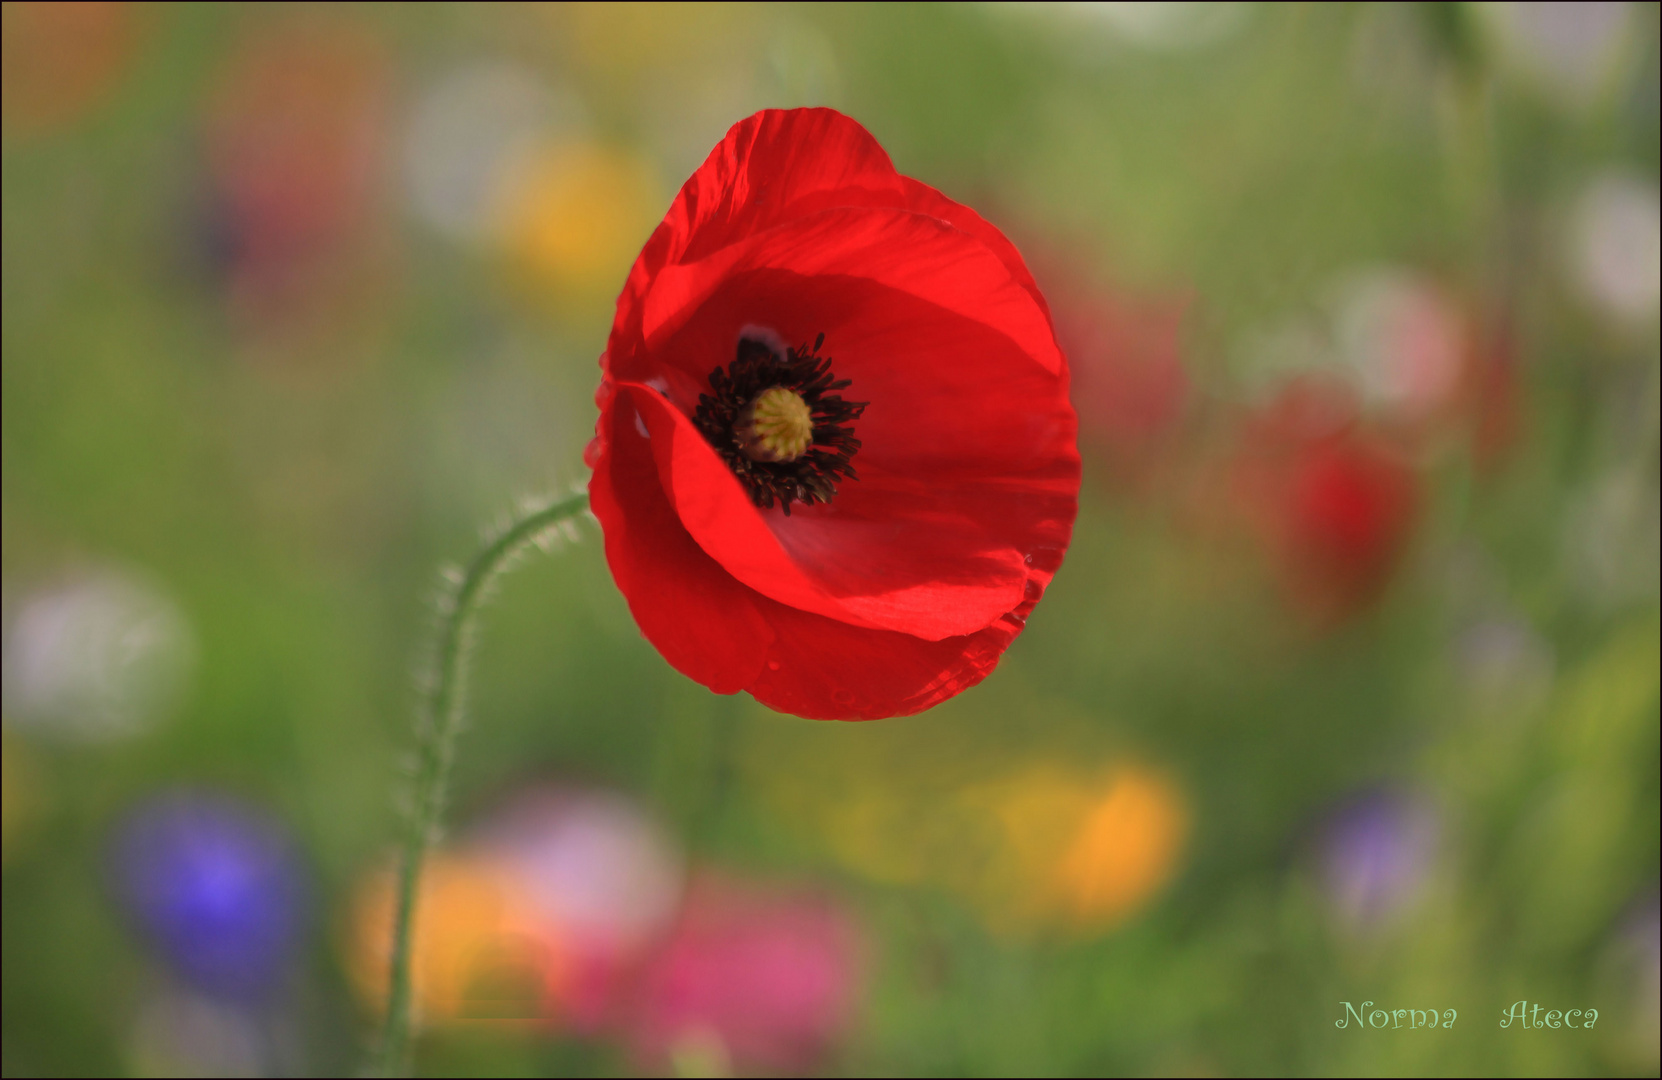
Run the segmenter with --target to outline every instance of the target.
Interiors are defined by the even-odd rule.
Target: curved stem
[[[424,706],[418,718],[415,784],[396,888],[396,908],[385,1028],[374,1065],[377,1075],[404,1075],[408,1068],[412,1000],[411,961],[413,923],[422,863],[438,832],[444,805],[455,740],[463,715],[468,661],[475,617],[491,583],[527,546],[545,539],[553,530],[588,509],[587,494],[575,494],[519,518],[478,554],[460,575],[442,611],[432,684],[424,689]]]

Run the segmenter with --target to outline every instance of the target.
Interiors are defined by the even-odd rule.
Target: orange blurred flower
[[[1188,833],[1189,809],[1180,788],[1160,773],[1138,765],[1123,765],[1095,775],[1057,764],[1035,763],[998,777],[961,787],[954,798],[933,801],[926,812],[902,791],[842,791],[836,807],[828,807],[822,820],[827,839],[843,864],[875,879],[896,883],[942,886],[967,898],[990,927],[1016,933],[1041,925],[1059,925],[1085,934],[1113,927],[1141,909],[1167,885],[1179,868]]]
[[[419,889],[411,965],[415,1014],[427,1022],[498,1020],[541,1022],[551,1019],[565,966],[555,930],[511,875],[490,861],[454,855],[439,855],[428,860]],[[394,905],[393,874],[383,871],[363,881],[356,893],[350,925],[349,970],[364,999],[377,1009],[384,1008]]]
[[[1129,767],[1110,775],[1101,795],[1089,809],[1057,866],[1054,883],[1062,907],[1080,925],[1104,925],[1118,922],[1140,907],[1172,878],[1187,837],[1188,812],[1177,789],[1162,776]]]
[[[1093,777],[1055,766],[1033,766],[969,797],[989,810],[997,823],[997,848],[974,892],[994,926],[1011,928],[1034,924],[1060,924],[1085,933],[1110,928],[1141,909],[1171,880],[1187,839],[1188,811],[1181,792],[1163,776],[1139,766],[1125,765]]]
[[[8,2],[3,5],[3,61],[0,65],[4,124],[7,134],[28,135],[46,131],[77,119],[109,93],[130,62],[137,34],[136,5],[104,2],[68,3]]]

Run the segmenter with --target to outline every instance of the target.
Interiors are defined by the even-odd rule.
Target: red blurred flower
[[[800,1072],[813,1068],[847,1028],[856,1005],[861,951],[860,935],[849,917],[828,898],[810,893],[774,892],[729,881],[706,879],[695,884],[676,929],[644,974],[627,1028],[637,1057],[648,1067],[674,1062],[684,1076]]]
[[[1075,395],[1085,429],[1121,467],[1133,467],[1145,461],[1155,446],[1181,416],[1191,384],[1181,362],[1181,323],[1187,307],[1187,300],[1136,301],[1104,294],[1071,310],[1058,330],[1079,368],[1079,386]]]
[[[1066,361],[1056,344],[1046,304],[1013,244],[973,212],[895,171],[885,152],[857,123],[829,109],[765,111],[736,125],[682,190],[636,262],[619,302],[603,366],[590,492],[612,570],[644,634],[684,673],[721,693],[747,690],[770,707],[814,718],[866,719],[918,712],[980,681],[1018,633],[1062,560],[1075,516],[1079,471]]]
[[[1289,384],[1276,400],[1249,421],[1235,476],[1252,514],[1273,548],[1294,597],[1320,619],[1341,619],[1374,601],[1396,567],[1417,519],[1420,480],[1403,455],[1385,440],[1359,427],[1354,400],[1339,387],[1306,378]]]
[[[1192,299],[1181,291],[1142,295],[1095,281],[1081,258],[1056,253],[1033,262],[1051,300],[1058,339],[1069,359],[1072,375],[1071,396],[1079,415],[1081,440],[1098,452],[1119,481],[1147,482],[1189,404],[1191,381],[1183,363],[1183,323]]]
[[[1347,608],[1370,599],[1387,579],[1408,535],[1416,503],[1414,475],[1399,459],[1366,440],[1354,438],[1323,441],[1307,448],[1293,463],[1288,486],[1288,556],[1302,583],[1317,594],[1316,599]]]
[[[1517,346],[1510,322],[1501,309],[1490,312],[1472,339],[1468,350],[1464,402],[1470,425],[1473,457],[1480,470],[1492,471],[1504,462],[1520,439],[1521,411]]]
[[[251,33],[234,51],[209,102],[203,135],[210,183],[210,241],[227,274],[231,304],[238,315],[260,325],[315,316],[316,312],[348,304],[374,277],[364,272],[363,257],[382,181],[390,93],[385,49],[370,31],[353,21],[335,17],[302,17]]]

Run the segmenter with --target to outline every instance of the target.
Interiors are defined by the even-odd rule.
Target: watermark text
[[[1392,1009],[1376,1008],[1374,1001],[1363,1001],[1360,1008],[1347,1001],[1340,1002],[1345,1012],[1335,1023],[1336,1028],[1419,1029],[1452,1028],[1458,1015],[1456,1010],[1397,1008]]]

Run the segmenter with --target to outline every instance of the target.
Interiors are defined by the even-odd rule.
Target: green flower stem
[[[439,831],[456,737],[464,712],[467,669],[476,614],[494,579],[531,545],[544,542],[557,530],[588,509],[588,496],[580,492],[518,518],[476,556],[459,577],[443,606],[432,683],[424,689],[424,701],[417,728],[417,757],[413,794],[397,883],[397,900],[385,1027],[374,1065],[376,1075],[401,1076],[407,1074],[412,1020],[411,951],[416,902],[422,864]]]

